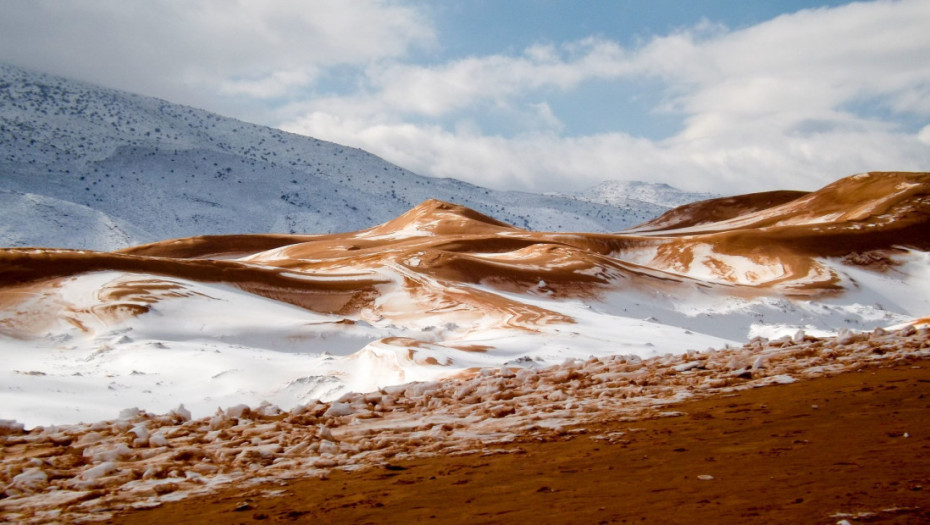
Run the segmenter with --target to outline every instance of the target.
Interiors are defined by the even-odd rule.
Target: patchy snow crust
[[[480,293],[558,314],[573,322],[543,323],[530,330],[500,325],[499,320],[455,305],[429,312],[404,284],[413,274],[400,265],[388,265],[375,272],[386,281],[371,313],[343,316],[322,314],[248,293],[232,286],[117,272],[96,272],[68,278],[33,299],[40,315],[50,308],[72,312],[42,325],[40,339],[16,339],[9,329],[0,338],[1,417],[33,426],[97,421],[111,418],[130,405],[161,414],[183,403],[197,418],[236,404],[255,406],[265,401],[289,409],[318,399],[329,401],[352,391],[367,392],[391,385],[456,377],[472,369],[508,366],[539,368],[577,359],[623,354],[645,358],[737,344],[753,337],[776,339],[802,331],[822,338],[846,330],[864,330],[905,323],[930,311],[930,253],[911,251],[898,255],[898,269],[881,273],[824,260],[842,279],[847,291],[839,296],[810,300],[768,296],[745,298],[709,293],[700,286],[676,288],[675,292],[618,288],[595,299],[554,299],[548,295],[545,282],[521,295],[482,285],[456,284],[460,292]],[[144,314],[120,318],[99,314],[100,292],[141,282],[172,289]],[[14,326],[26,316],[22,310],[0,312],[0,325]],[[437,289],[445,285],[420,275],[421,282]]]
[[[253,406],[265,401],[287,408],[318,399],[330,400],[350,391],[371,391],[388,385],[450,377],[472,368],[498,367],[511,362],[539,368],[577,358],[625,353],[643,357],[725,344],[730,340],[628,316],[601,313],[578,301],[554,301],[540,297],[524,301],[570,316],[576,323],[543,326],[537,331],[494,328],[492,318],[477,322],[464,321],[452,311],[401,319],[356,319],[346,323],[342,317],[319,314],[247,293],[230,286],[115,272],[99,272],[68,278],[54,289],[56,306],[75,312],[90,312],[99,301],[97,291],[140,280],[172,284],[184,292],[158,302],[148,313],[116,322],[90,314],[73,314],[84,329],[62,320],[49,327],[41,341],[0,338],[0,358],[4,362],[0,400],[3,416],[32,426],[96,421],[111,418],[129,405],[160,414],[182,403],[199,418],[218,408],[243,403]],[[379,296],[378,304],[399,311],[421,308],[399,285]],[[485,292],[521,299],[517,296],[480,287]]]
[[[838,337],[822,339],[800,333],[774,341],[757,339],[739,347],[658,356],[645,360],[633,354],[574,359],[546,368],[489,367],[454,380],[416,382],[342,397],[330,402],[310,402],[286,413],[271,404],[234,406],[197,419],[182,405],[161,415],[134,408],[124,410],[114,419],[91,424],[42,426],[27,431],[15,425],[0,425],[0,489],[0,518],[23,523],[108,518],[113,511],[126,508],[143,508],[205,492],[232,482],[242,485],[293,476],[327,476],[331,469],[358,469],[413,457],[494,452],[497,445],[521,438],[553,439],[571,433],[574,425],[607,418],[617,420],[682,415],[665,407],[682,400],[830,375],[882,364],[902,364],[930,358],[930,328],[907,326],[900,331],[842,332]],[[609,441],[613,436],[591,436]]]

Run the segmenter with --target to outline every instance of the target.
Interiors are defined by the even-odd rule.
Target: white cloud
[[[499,55],[466,58],[432,67],[412,64],[391,64],[374,67],[367,72],[378,103],[394,112],[410,113],[435,117],[483,102],[505,104],[511,98],[533,90],[552,89],[566,91],[591,78],[614,78],[628,71],[631,65],[622,59],[623,51],[616,43],[597,39],[588,40],[559,47],[538,45],[530,47],[521,55],[514,57]]]
[[[313,82],[317,75],[316,68],[311,67],[299,68],[300,69],[278,71],[265,75],[252,78],[241,78],[222,80],[220,86],[220,92],[235,95],[245,95],[257,98],[271,98],[283,96],[293,90],[307,85]]]
[[[421,3],[384,0],[163,0],[154,3],[100,0],[0,0],[0,59],[267,123],[283,123],[286,129],[361,147],[421,174],[452,177],[490,186],[539,190],[570,189],[608,179],[662,180],[690,189],[732,192],[789,187],[810,189],[847,174],[874,169],[930,169],[930,97],[930,3],[925,0],[878,1],[802,11],[737,31],[706,22],[626,48],[602,36],[564,43],[530,45],[521,53],[463,57],[430,65],[412,62],[410,50],[442,45]],[[636,129],[566,136],[572,103],[590,85],[615,86],[624,94],[648,84],[660,90],[638,98],[653,101],[647,111],[680,120],[680,129],[662,140],[636,137]],[[320,82],[348,71],[339,88]]]
[[[269,98],[290,93],[311,83],[321,68],[343,64],[366,65],[372,61],[404,55],[413,46],[434,44],[433,28],[418,10],[395,2],[372,0],[177,0],[141,1],[83,0],[0,0],[0,60],[181,102],[214,104],[216,95],[227,93]]]
[[[831,9],[806,10],[734,32],[708,24],[652,40],[635,50],[599,38],[557,46],[533,46],[517,56],[496,55],[468,58],[434,66],[395,64],[368,69],[369,86],[362,94],[306,104],[303,117],[290,119],[285,128],[361,147],[420,173],[458,178],[496,187],[520,187],[537,190],[564,189],[609,178],[663,180],[688,188],[736,192],[779,188],[814,188],[845,175],[866,170],[929,170],[930,162],[925,134],[897,125],[897,116],[930,117],[930,3],[920,0],[857,3]],[[588,81],[632,82],[658,78],[664,85],[664,100],[655,110],[680,115],[684,128],[666,140],[646,140],[618,132],[579,137],[557,136],[559,117],[544,100],[548,90],[566,94]],[[482,134],[471,127],[451,130],[444,120],[461,114],[487,112],[489,107],[508,107],[538,121],[543,134],[523,133],[508,137]],[[857,103],[877,108],[871,115],[856,113]]]
[[[919,136],[871,131],[817,134],[809,136],[770,136],[758,133],[740,140],[727,141],[713,137],[703,140],[657,142],[620,133],[609,133],[579,137],[564,137],[542,134],[508,138],[479,134],[471,126],[450,131],[436,125],[418,125],[410,123],[381,124],[319,112],[307,115],[290,126],[293,130],[366,149],[413,171],[440,177],[451,177],[498,189],[526,188],[543,191],[574,190],[609,179],[666,181],[684,189],[734,193],[775,189],[814,189],[844,175],[873,170],[926,170],[930,163],[926,130]]]

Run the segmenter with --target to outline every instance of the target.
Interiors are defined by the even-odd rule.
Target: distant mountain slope
[[[605,181],[595,186],[571,195],[576,198],[604,204],[621,204],[631,199],[653,204],[667,208],[673,208],[694,202],[717,198],[716,194],[685,192],[663,183],[656,183],[640,181]]]
[[[0,208],[0,220],[18,226],[0,230],[0,245],[38,245],[79,248],[106,249],[168,238],[210,234],[255,233],[323,233],[356,230],[390,220],[426,199],[435,198],[464,205],[522,228],[552,231],[617,231],[665,213],[669,206],[615,195],[607,203],[562,196],[496,191],[454,180],[420,177],[363,151],[226,118],[199,110],[0,64],[0,190],[13,194],[29,194],[61,204],[28,211],[41,216],[37,221],[20,220],[14,208]],[[98,224],[112,224],[116,227],[86,227],[91,215]],[[89,218],[74,221],[77,208]],[[34,205],[23,201],[15,209]]]
[[[40,195],[0,190],[0,238],[3,246],[16,247],[41,245],[52,246],[92,246],[97,249],[106,250],[117,249],[136,239],[147,235],[131,225],[114,219],[99,211],[74,203]]]

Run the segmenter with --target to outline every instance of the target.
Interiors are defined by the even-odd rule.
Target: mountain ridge
[[[0,244],[15,246],[38,245],[107,250],[166,239],[208,234],[329,233],[358,230],[391,220],[429,197],[457,203],[525,229],[571,231],[618,231],[666,212],[668,206],[621,197],[604,204],[567,196],[491,190],[452,179],[422,178],[361,150],[230,119],[192,108],[0,64],[0,189],[21,209],[31,210],[36,205],[23,195],[32,194],[69,204],[68,217],[79,222],[110,221],[119,231],[103,228],[92,236],[70,229],[63,213],[29,211],[35,223],[31,229],[0,232]]]

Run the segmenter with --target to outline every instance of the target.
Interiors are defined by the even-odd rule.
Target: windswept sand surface
[[[510,444],[478,449],[472,454],[401,460],[359,471],[334,471],[324,478],[291,478],[249,487],[236,486],[147,510],[117,514],[114,523],[416,523],[420,522],[491,523],[806,523],[930,523],[930,425],[930,361],[906,359],[832,377],[749,390],[673,405],[676,415],[628,420],[605,419],[570,428],[564,437],[520,438]]]

